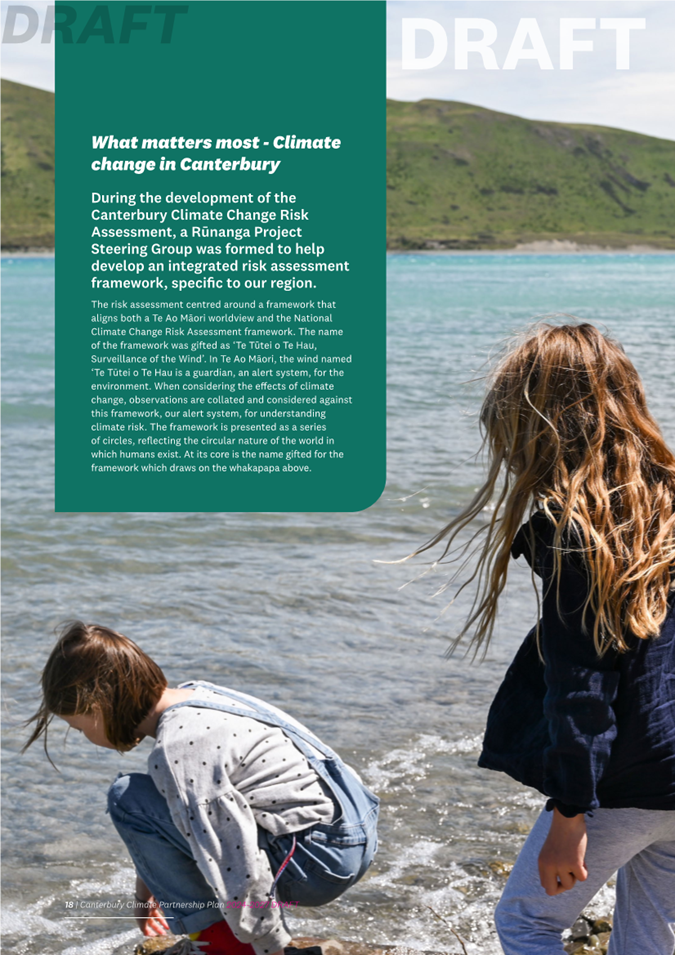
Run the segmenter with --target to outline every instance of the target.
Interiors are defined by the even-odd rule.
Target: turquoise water
[[[352,762],[382,796],[381,850],[368,877],[336,904],[291,917],[292,931],[447,951],[458,948],[446,925],[429,914],[429,905],[465,937],[470,955],[497,953],[490,915],[504,883],[496,863],[512,861],[543,800],[539,795],[475,766],[487,707],[535,611],[528,574],[515,566],[496,639],[486,662],[477,666],[459,656],[446,661],[443,654],[466,605],[461,601],[443,613],[449,594],[433,597],[448,575],[422,561],[401,565],[375,563],[403,557],[446,522],[480,482],[476,420],[486,362],[504,337],[539,315],[560,311],[603,324],[620,339],[644,378],[652,408],[672,446],[675,442],[674,255],[390,255],[388,262],[388,483],[379,503],[359,514],[53,514],[53,261],[42,259],[3,260],[4,642],[4,949],[24,955],[128,952],[137,935],[131,922],[66,922],[68,899],[126,898],[131,886],[131,868],[104,812],[106,786],[119,769],[143,770],[147,747],[125,757],[94,748],[55,725],[51,749],[61,773],[52,770],[39,747],[18,755],[24,733],[19,723],[36,708],[38,676],[59,622],[77,615],[107,624],[132,636],[162,664],[172,682],[198,677],[225,683],[271,700],[307,723]]]

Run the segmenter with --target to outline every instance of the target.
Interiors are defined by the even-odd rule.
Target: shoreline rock
[[[1,256],[3,259],[14,258],[50,258],[55,256],[55,252],[54,248],[46,247],[18,247],[16,248],[2,247]]]
[[[285,955],[445,955],[445,953],[418,950],[399,945],[372,946],[362,942],[352,942],[333,938],[325,939],[310,936],[294,938],[285,951]],[[564,944],[565,951],[570,955],[606,955],[612,926],[611,918],[600,918],[594,919],[581,916],[572,927],[569,938]],[[145,940],[134,947],[134,955],[190,955],[190,940],[185,936],[162,936]]]
[[[418,950],[403,946],[372,946],[362,942],[351,942],[333,938],[325,939],[314,937],[299,937],[293,939],[290,945],[285,948],[285,955],[445,955],[445,953]],[[146,939],[134,947],[134,955],[190,955],[190,942],[187,936],[163,936]]]
[[[612,917],[599,918],[595,919],[580,916],[570,930],[570,937],[564,944],[565,951],[570,955],[606,955],[612,928]]]

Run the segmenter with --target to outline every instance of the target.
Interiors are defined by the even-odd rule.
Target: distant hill
[[[457,249],[514,247],[517,243],[556,239],[621,248],[636,244],[675,249],[675,143],[611,128],[533,121],[453,101],[425,100],[415,103],[387,101],[387,243],[391,249],[440,248]],[[54,94],[2,79],[2,248],[10,249],[54,246]]]
[[[675,142],[610,128],[529,120],[453,101],[425,100],[415,103],[388,101],[387,216],[388,248],[435,248],[461,249],[513,247],[516,243],[555,239],[614,247],[644,244],[675,249]]]
[[[54,243],[54,94],[3,79],[1,84],[2,100],[2,247],[8,249],[44,247],[53,249]]]

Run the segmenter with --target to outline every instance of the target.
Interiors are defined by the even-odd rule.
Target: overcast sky
[[[30,6],[37,13],[39,20],[39,28],[35,37],[24,43],[2,43],[1,77],[54,92],[54,43],[39,43],[48,3],[41,0],[33,0],[29,3],[19,3],[0,0],[0,14],[4,38],[8,6]],[[27,16],[18,16],[16,20],[15,32],[18,37],[25,32],[28,26]]]
[[[675,2],[669,0],[479,0],[390,0],[388,7],[388,97],[412,101],[427,98],[462,101],[534,119],[595,124],[622,128],[675,140]],[[427,18],[439,22],[447,35],[448,53],[439,65],[429,69],[401,69],[401,18]],[[454,54],[454,18],[470,18],[492,20],[498,33],[493,46],[498,70],[485,69],[480,54],[469,54],[466,70],[456,70]],[[535,60],[521,60],[513,70],[501,69],[521,18],[535,18],[554,69],[543,70]],[[560,70],[560,18],[595,18],[596,29],[575,32],[575,40],[593,40],[593,50],[574,53],[573,70]],[[630,33],[630,69],[616,69],[616,31],[600,29],[600,18],[645,18],[646,29]],[[423,58],[433,51],[432,35],[424,31],[417,33],[416,57]],[[469,39],[479,39],[481,31],[470,32]]]
[[[405,101],[426,98],[455,99],[530,118],[613,126],[675,140],[675,0],[389,0],[387,12],[387,96]],[[573,70],[559,70],[559,21],[566,17],[594,18],[598,27],[600,18],[634,17],[646,19],[646,29],[630,34],[630,70],[616,70],[616,34],[610,30],[579,31],[574,38],[592,40],[594,51],[575,53]],[[46,0],[34,0],[29,4],[38,14],[39,27],[35,38],[25,43],[2,45],[2,77],[54,91],[54,43],[40,43]],[[442,63],[432,69],[401,69],[401,20],[405,17],[427,18],[442,24],[448,39],[448,52]],[[468,70],[454,69],[454,19],[468,17],[489,20],[496,24],[497,38],[493,44],[498,70],[486,70],[478,53],[468,55]],[[535,18],[554,68],[543,71],[535,60],[521,60],[513,70],[501,69],[521,18]],[[432,52],[432,35],[423,31],[417,34],[416,56],[423,57]],[[3,31],[10,0],[0,0]],[[16,32],[23,32],[28,22],[25,17],[17,18]],[[358,1],[354,0],[355,27],[358,23]],[[481,36],[479,31],[470,33],[470,40]]]

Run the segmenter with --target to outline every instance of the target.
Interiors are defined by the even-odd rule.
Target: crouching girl
[[[120,774],[108,792],[109,813],[134,862],[137,875],[135,916],[144,934],[187,933],[196,941],[195,952],[208,942],[208,955],[276,955],[291,941],[280,914],[284,903],[318,907],[335,899],[365,874],[377,848],[378,800],[332,750],[284,712],[249,695],[203,682],[191,682],[170,689],[160,667],[128,638],[105,627],[74,623],[63,632],[42,673],[43,702],[31,721],[37,723],[27,746],[43,735],[55,714],[96,745],[127,752],[148,735],[156,740],[148,760],[148,773]]]

